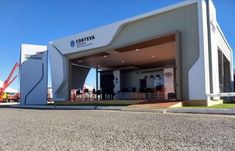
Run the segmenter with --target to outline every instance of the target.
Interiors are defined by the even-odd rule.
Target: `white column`
[[[114,72],[113,70],[114,79],[113,84],[114,82],[114,92],[115,94],[119,92],[117,91],[120,91],[120,70],[115,70]]]
[[[174,82],[174,68],[165,68],[164,71],[164,81],[165,95],[165,99],[168,99],[168,93],[175,93]]]

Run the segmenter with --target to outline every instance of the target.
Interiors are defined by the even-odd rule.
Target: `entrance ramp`
[[[178,101],[155,101],[157,102],[151,101],[146,101],[148,102],[143,102],[139,104],[130,105],[126,108],[133,109],[163,109],[175,107],[182,107],[182,102]]]

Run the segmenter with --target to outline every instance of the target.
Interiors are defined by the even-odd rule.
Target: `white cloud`
[[[86,88],[90,90],[94,89],[95,87],[90,85],[84,84],[84,88]]]
[[[10,92],[14,93],[18,92],[18,91],[12,88],[8,87],[4,92]],[[1,79],[0,81],[0,87],[4,86],[3,85],[3,81]]]

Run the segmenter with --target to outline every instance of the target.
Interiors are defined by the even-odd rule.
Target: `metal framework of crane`
[[[16,75],[12,78],[13,75],[16,70],[19,66],[19,63],[16,63],[12,69],[8,77],[4,82],[2,87],[0,87],[0,101],[1,103],[3,101],[2,97],[3,97],[4,92],[7,88],[17,77],[17,75]]]

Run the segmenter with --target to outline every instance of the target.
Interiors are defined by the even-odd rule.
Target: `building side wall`
[[[227,42],[220,28],[219,27],[216,17],[216,10],[214,5],[211,0],[209,0],[208,3],[208,21],[209,33],[210,47],[209,51],[211,55],[210,63],[211,63],[210,67],[211,71],[211,93],[217,94],[221,92],[220,80],[220,75],[227,74],[233,73],[232,68],[233,66],[231,60],[232,62],[232,51]],[[223,64],[226,66],[222,68],[227,70],[225,70],[226,73],[223,73],[224,71],[220,71],[219,66],[220,66],[219,61],[219,50],[221,50],[228,62],[224,62],[226,61],[223,59],[222,60]],[[224,75],[226,80],[227,81],[225,85],[230,85],[228,81],[229,81],[229,79],[233,80],[233,79],[229,77],[232,77],[232,74],[229,76]],[[215,101],[216,100],[220,99],[220,97],[214,97]],[[221,81],[223,83],[222,81],[224,80]]]
[[[53,95],[53,99],[56,101],[65,101],[69,99],[69,76],[67,75],[71,74],[69,72],[69,60],[65,57],[67,56],[63,56],[57,48],[51,44],[49,44],[48,47],[49,56],[51,69],[51,76],[52,84],[53,90],[52,88]]]
[[[224,62],[222,63],[226,64],[224,68],[225,69],[225,73],[223,74],[229,74],[230,72],[230,76],[226,75],[224,76],[228,78],[225,81],[227,82],[226,86],[230,85],[231,88],[233,88],[233,79],[234,81],[233,76],[233,51],[229,46],[227,43],[225,38],[224,37],[220,28],[217,28],[216,37],[216,45],[218,49],[216,49],[218,50],[216,51],[221,50],[228,62],[225,62],[225,60],[223,60]],[[231,92],[233,89],[230,89]],[[214,62],[217,60],[213,60]],[[219,66],[215,67],[218,68],[218,67]],[[219,69],[217,70],[219,71]],[[221,73],[217,73],[219,74]]]
[[[217,28],[217,32],[216,37],[217,43],[216,43],[217,45],[223,53],[227,59],[231,62],[232,59],[231,54],[232,56],[232,51],[227,44],[224,39],[222,35],[222,33],[221,33],[219,28]]]

